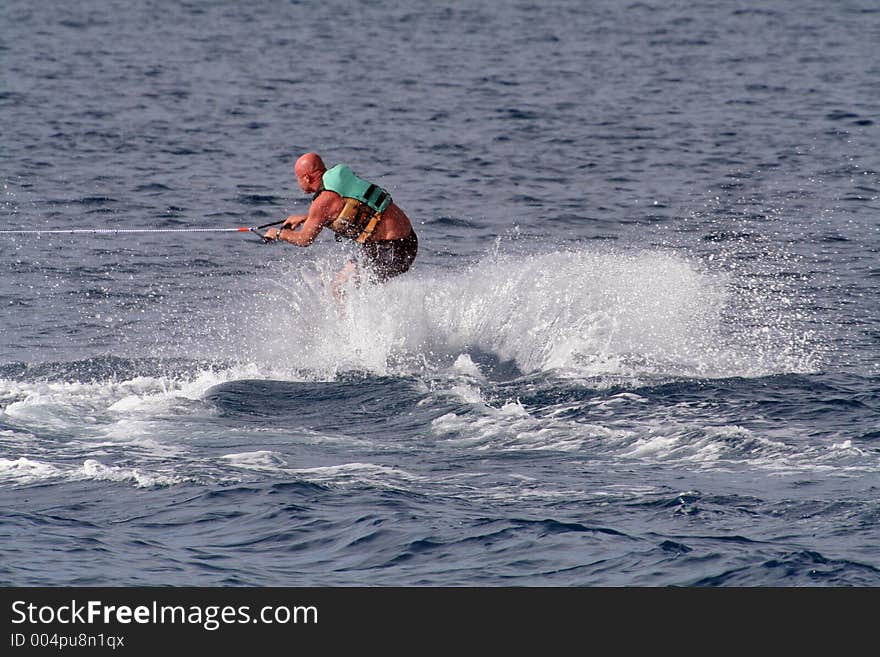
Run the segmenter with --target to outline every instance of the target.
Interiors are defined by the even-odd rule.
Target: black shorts
[[[363,244],[361,252],[371,274],[377,282],[383,283],[391,278],[403,273],[409,269],[415,259],[418,249],[418,239],[413,229],[407,237],[399,239],[370,242]]]

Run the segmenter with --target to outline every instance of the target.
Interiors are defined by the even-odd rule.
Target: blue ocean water
[[[296,156],[310,149],[387,187],[416,225],[421,249],[413,270],[382,287],[350,289],[342,306],[333,301],[329,281],[353,251],[324,234],[310,249],[268,244],[236,233],[0,234],[0,528],[2,585],[495,586],[880,586],[880,305],[878,301],[880,229],[880,9],[866,0],[639,2],[556,0],[541,2],[268,1],[31,2],[6,0],[0,7],[3,230],[90,228],[228,228],[276,221],[308,207],[291,174]]]

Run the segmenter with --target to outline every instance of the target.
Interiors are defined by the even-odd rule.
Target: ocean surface
[[[0,231],[0,586],[616,586],[827,587],[880,586],[880,8],[871,0],[653,1],[224,1],[0,2]],[[262,225],[309,207],[291,171],[298,155],[311,149],[386,187],[416,225],[421,250],[412,270],[384,286],[352,287],[337,305],[329,281],[355,251],[324,233],[311,248],[262,243],[250,233],[188,231]],[[21,233],[65,229],[150,229],[144,233]]]

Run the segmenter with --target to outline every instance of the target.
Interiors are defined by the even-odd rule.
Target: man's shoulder
[[[338,213],[340,204],[342,204],[342,197],[337,193],[331,190],[324,189],[317,193],[313,199],[310,208],[310,214],[314,214],[323,215],[324,218],[332,217],[333,219]]]
[[[340,194],[334,190],[322,188],[314,195],[312,203],[314,204],[319,203],[325,203],[342,198]]]

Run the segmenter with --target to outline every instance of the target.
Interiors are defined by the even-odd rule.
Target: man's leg
[[[341,302],[344,295],[344,289],[347,285],[350,279],[354,278],[356,285],[359,281],[359,277],[355,263],[350,260],[336,275],[332,283],[332,289],[334,297],[337,302]]]

